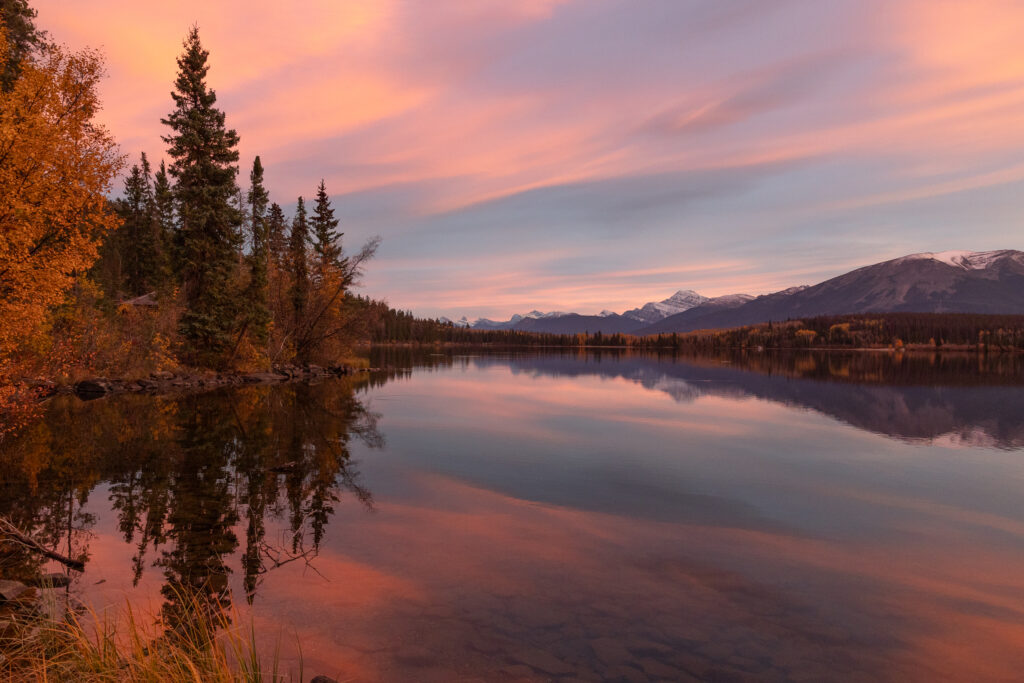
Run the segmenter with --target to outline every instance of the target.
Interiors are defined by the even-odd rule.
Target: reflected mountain
[[[508,365],[512,372],[554,377],[591,376],[626,379],[685,403],[707,395],[738,399],[749,397],[815,411],[858,428],[897,439],[1013,449],[1024,447],[1024,422],[1020,415],[1019,403],[1024,382],[1024,360],[1015,355],[927,354],[875,352],[795,353],[735,353],[700,357],[639,354],[613,350],[549,354],[507,354],[503,356],[436,356],[414,359],[397,355],[381,356],[380,363],[408,364],[471,363],[478,365]]]
[[[802,355],[720,358],[711,360],[634,357],[620,358],[613,364],[577,357],[517,359],[511,363],[513,371],[563,376],[590,374],[628,379],[652,390],[665,392],[677,401],[688,402],[703,396],[750,397],[816,411],[864,430],[903,440],[946,441],[968,445],[1011,449],[1024,447],[1024,426],[1019,405],[1024,376],[1010,358],[979,362],[975,357],[942,358],[884,354]]]

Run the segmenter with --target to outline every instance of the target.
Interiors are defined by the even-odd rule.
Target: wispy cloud
[[[834,2],[666,0],[588,2],[584,0],[341,3],[319,0],[294,7],[260,2],[131,3],[126,0],[36,0],[41,25],[69,46],[101,46],[108,56],[104,119],[129,154],[161,152],[159,117],[167,112],[179,43],[195,22],[212,54],[210,80],[242,141],[243,164],[261,154],[274,200],[289,204],[325,178],[337,201],[349,242],[380,233],[385,244],[365,279],[366,291],[423,314],[503,316],[535,306],[592,311],[633,306],[688,286],[714,295],[734,291],[760,292],[837,274],[843,268],[911,251],[1024,246],[1020,241],[1024,90],[1024,8],[1011,1],[847,0]],[[647,273],[631,280],[614,275],[624,272]],[[730,263],[725,272],[700,266]]]

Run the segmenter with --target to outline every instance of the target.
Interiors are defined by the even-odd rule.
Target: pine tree
[[[176,271],[179,232],[177,228],[173,193],[173,189],[168,178],[165,164],[162,160],[159,168],[155,175],[153,191],[153,214],[157,229],[162,256],[165,283],[170,280],[171,273]]]
[[[0,19],[5,31],[6,44],[3,48],[6,54],[6,60],[0,69],[0,91],[9,92],[22,69],[23,62],[29,60],[42,49],[47,47],[47,33],[35,27],[36,10],[29,7],[27,0],[0,0]]]
[[[270,206],[266,221],[268,250],[271,258],[277,267],[283,269],[288,257],[288,237],[286,233],[287,225],[285,216],[281,208],[276,202]]]
[[[291,296],[294,319],[293,330],[296,341],[297,348],[305,348],[299,342],[300,332],[305,320],[306,306],[309,294],[309,280],[307,244],[309,240],[309,229],[304,200],[300,195],[298,199],[296,213],[293,219],[289,243],[290,267],[292,278]],[[306,359],[303,354],[298,360],[305,361]]]
[[[316,202],[311,222],[314,236],[314,242],[313,246],[317,257],[319,270],[318,275],[322,281],[329,271],[341,265],[341,256],[342,252],[340,241],[342,234],[336,231],[340,221],[334,218],[334,212],[327,194],[323,178],[316,193]]]
[[[247,307],[246,322],[248,331],[254,340],[262,345],[267,342],[271,317],[268,307],[268,239],[266,211],[269,195],[263,184],[263,169],[259,155],[254,161],[250,177],[250,187],[247,197],[250,221],[252,248],[249,256],[250,278],[243,304]]]
[[[202,47],[197,26],[193,28],[184,43],[184,51],[177,61],[179,71],[172,96],[176,107],[163,121],[173,132],[164,137],[172,163],[168,170],[176,182],[174,191],[180,219],[180,272],[187,308],[179,323],[192,359],[214,361],[231,343],[236,324],[236,303],[231,291],[232,274],[237,264],[237,250],[241,243],[240,226],[243,218],[235,206],[239,138],[234,130],[225,128],[225,114],[215,107],[216,95],[206,84],[208,52]]]
[[[139,164],[134,165],[125,181],[124,197],[117,202],[117,211],[123,222],[115,239],[115,248],[119,252],[123,282],[119,283],[131,294],[137,296],[149,292],[160,280],[160,247],[153,220],[153,190],[149,163],[143,152]]]

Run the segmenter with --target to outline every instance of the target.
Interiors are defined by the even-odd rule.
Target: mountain
[[[748,295],[733,295],[711,299],[691,290],[680,290],[668,298],[657,302],[649,302],[640,307],[619,314],[607,309],[596,315],[585,315],[558,311],[545,313],[535,310],[523,315],[514,315],[507,321],[497,321],[481,318],[471,324],[471,328],[486,330],[513,329],[543,333],[570,334],[599,331],[604,334],[621,333],[631,333],[645,325],[659,321],[668,316],[685,311],[704,304],[734,298],[744,301],[751,299]]]
[[[624,312],[623,316],[645,324],[651,324],[672,315],[686,311],[709,301],[708,297],[703,296],[692,290],[679,290],[670,297],[659,302],[649,302],[641,307]]]
[[[462,316],[459,320],[454,320],[454,321],[447,317],[441,316],[438,321],[445,324],[451,324],[457,327],[464,327],[466,328],[471,327],[471,323],[466,316]]]
[[[475,329],[491,330],[506,329],[518,329],[519,324],[525,321],[538,320],[561,317],[574,314],[558,311],[544,313],[538,310],[534,310],[524,315],[517,314],[513,315],[508,321],[495,321],[481,317],[469,325],[465,316],[461,319],[467,321],[467,325]]]
[[[480,319],[471,324],[474,329],[510,329],[557,334],[596,333],[655,334],[731,327],[811,316],[877,312],[919,312],[1024,313],[1024,252],[1011,250],[981,252],[957,251],[918,253],[860,268],[813,286],[800,286],[757,297],[739,294],[710,298],[691,290],[680,290],[665,300],[648,303],[620,314],[605,310],[597,315],[583,315],[576,313],[532,311],[503,322]]]
[[[668,317],[638,330],[637,334],[692,331],[699,329],[727,328],[764,322],[822,315],[880,312],[950,312],[1024,314],[1024,252],[1012,250],[981,252],[957,251],[919,253],[860,268],[813,286],[793,288],[758,297],[739,306],[722,309],[704,308],[706,304]]]

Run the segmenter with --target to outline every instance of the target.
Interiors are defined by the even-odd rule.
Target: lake
[[[253,623],[269,655],[277,647],[285,667],[315,674],[361,681],[619,680],[861,680],[866,681],[1013,680],[1024,667],[1024,360],[1008,356],[856,354],[738,354],[688,358],[615,352],[483,353],[381,350],[370,361],[381,370],[320,383],[245,387],[181,396],[120,395],[89,402],[61,396],[3,455],[1,512],[66,554],[88,553],[87,569],[67,589],[76,599],[116,615],[128,600],[173,622],[187,617],[182,595],[238,606],[238,622]],[[7,557],[7,573],[34,570],[32,558]]]

